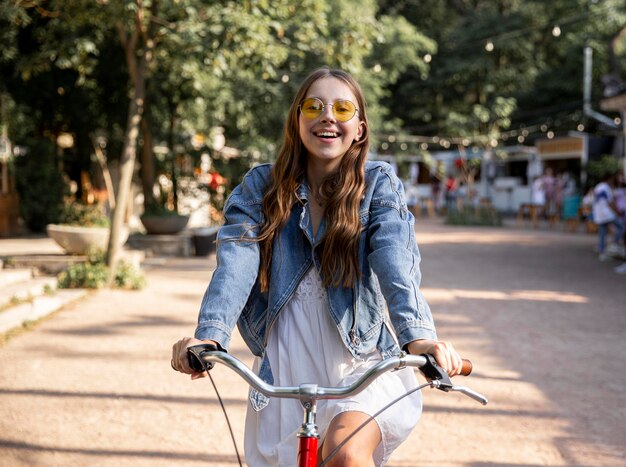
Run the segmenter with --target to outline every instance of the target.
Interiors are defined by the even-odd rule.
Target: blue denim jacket
[[[402,346],[416,339],[436,339],[436,333],[430,309],[419,289],[421,273],[419,268],[420,256],[414,234],[414,218],[407,208],[402,184],[387,163],[368,161],[365,170],[366,190],[360,209],[360,216],[363,227],[359,248],[359,256],[362,278],[354,288],[327,287],[328,307],[344,344],[354,356],[378,349],[384,358],[397,354]],[[227,200],[224,210],[225,223],[218,233],[217,267],[202,301],[195,338],[215,340],[227,350],[233,329],[236,323],[243,338],[254,355],[262,356],[270,330],[284,306],[291,298],[303,276],[313,264],[319,271],[320,263],[316,249],[325,231],[325,219],[318,228],[317,239],[313,236],[308,205],[308,188],[305,182],[298,189],[299,202],[295,203],[288,220],[274,244],[269,292],[261,293],[258,278],[261,251],[257,242],[244,240],[254,238],[263,222],[261,202],[270,178],[271,165],[261,165],[249,171]],[[273,379],[267,365],[261,365],[260,376],[271,383]]]

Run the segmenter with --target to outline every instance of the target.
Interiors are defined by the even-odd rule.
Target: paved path
[[[615,263],[599,263],[592,252],[594,238],[587,235],[512,229],[452,228],[421,220],[417,231],[423,257],[423,289],[435,313],[440,336],[454,341],[458,349],[475,362],[475,376],[461,381],[491,397],[487,408],[458,395],[426,390],[426,409],[422,421],[409,440],[395,454],[389,466],[626,466],[626,373],[626,277],[611,272]],[[206,380],[192,382],[169,369],[170,344],[193,330],[199,303],[214,266],[211,258],[172,259],[147,269],[149,286],[141,292],[99,291],[53,315],[34,329],[12,338],[0,350],[0,466],[234,466],[236,461],[211,384]],[[229,411],[238,442],[241,447],[246,391],[245,385],[221,367],[213,372]],[[233,354],[251,362],[240,339],[234,339]]]

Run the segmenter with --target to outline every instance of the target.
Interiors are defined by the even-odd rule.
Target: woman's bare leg
[[[321,449],[323,460],[347,437],[353,433],[360,425],[369,420],[369,423],[350,439],[328,462],[327,466],[357,466],[361,467],[374,466],[373,455],[376,448],[381,441],[381,433],[378,424],[367,414],[357,411],[348,411],[338,415],[331,421]]]

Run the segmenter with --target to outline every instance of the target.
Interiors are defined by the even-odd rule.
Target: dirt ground
[[[446,227],[438,221],[417,221],[417,236],[422,255],[423,290],[433,310],[440,337],[453,341],[461,353],[474,361],[475,375],[456,381],[486,394],[491,402],[485,407],[460,395],[425,390],[425,414],[408,441],[396,451],[388,466],[626,466],[626,276],[611,271],[618,262],[600,263],[593,252],[593,235],[509,228],[496,229]],[[201,298],[214,266],[213,258],[180,258],[153,262],[147,273],[149,286],[141,292],[99,291],[64,309],[0,347],[0,466],[234,466],[237,462],[220,409],[209,380],[191,381],[169,369],[169,352],[173,341],[193,331]],[[228,409],[240,450],[242,446],[247,387],[223,367],[212,372]],[[240,339],[236,337],[231,352],[250,364],[251,360]]]

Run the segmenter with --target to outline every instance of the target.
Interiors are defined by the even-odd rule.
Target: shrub
[[[104,253],[99,250],[89,251],[87,257],[87,261],[70,265],[67,270],[60,273],[57,278],[58,284],[58,288],[80,288],[99,289],[106,286],[110,271],[106,265],[104,259]],[[138,290],[145,286],[145,277],[131,265],[120,261],[118,265],[114,279],[114,286],[120,288]]]
[[[502,226],[502,218],[499,212],[492,206],[481,206],[475,207],[470,205],[466,205],[459,209],[455,209],[449,210],[446,214],[445,223],[449,225],[465,225],[488,226]]]
[[[117,269],[115,277],[115,285],[119,288],[138,290],[144,288],[146,283],[145,277],[141,274],[131,265],[124,262],[120,262]]]
[[[77,202],[70,198],[71,199],[66,199],[60,218],[59,223],[88,227],[108,227],[110,224],[109,218],[106,214],[102,205],[96,204],[88,205],[81,202]]]
[[[84,262],[70,265],[67,270],[60,273],[58,277],[58,288],[82,288],[97,289],[102,288],[106,285],[109,271],[107,266],[103,263],[94,263]]]

